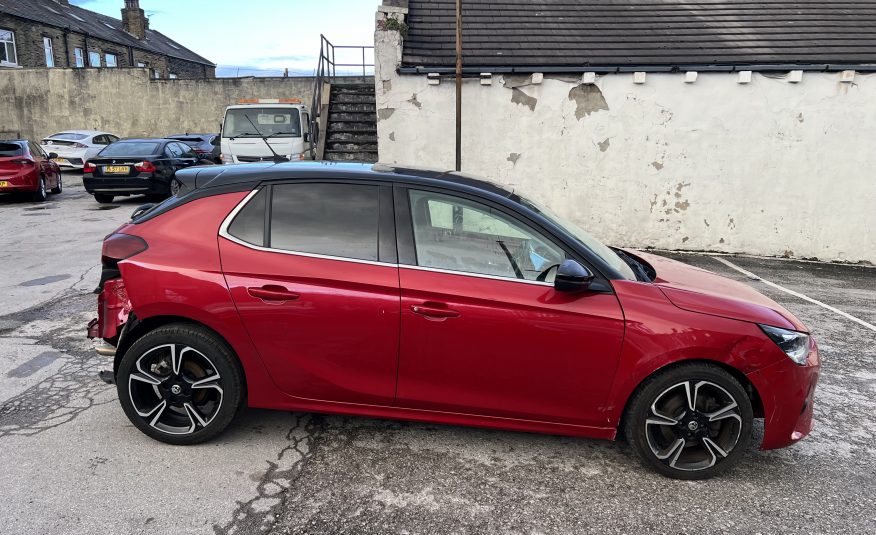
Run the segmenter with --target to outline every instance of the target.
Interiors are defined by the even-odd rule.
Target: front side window
[[[497,210],[473,201],[438,193],[409,190],[417,263],[424,267],[522,280],[551,282],[557,267],[567,257],[562,249],[536,231]]]
[[[48,37],[43,37],[45,56],[46,66],[51,68],[55,66],[55,64],[52,39]]]
[[[84,61],[84,52],[82,48],[74,48],[74,59],[76,68],[82,68],[85,66]]]
[[[107,53],[105,56],[106,63],[106,67],[110,68],[114,68],[117,67],[117,56],[114,54]]]
[[[90,67],[101,67],[101,57],[99,52],[93,51],[88,52],[89,59],[89,63]]]
[[[277,185],[273,187],[269,246],[274,249],[372,261],[378,261],[378,226],[379,190],[378,186],[322,183]]]
[[[14,33],[10,30],[0,29],[0,64],[17,65],[17,55],[16,51]]]

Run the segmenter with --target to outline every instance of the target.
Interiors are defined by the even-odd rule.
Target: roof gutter
[[[797,70],[820,72],[837,72],[847,70],[854,70],[860,72],[876,72],[876,64],[798,64],[789,63],[785,64],[751,64],[725,65],[703,64],[677,65],[666,66],[656,65],[626,66],[521,66],[517,67],[501,66],[463,66],[462,74],[477,76],[483,73],[506,74],[521,74],[542,73],[565,74],[591,72],[603,74],[639,72],[658,73],[669,73],[690,71],[705,72],[737,72],[742,71],[765,72],[777,72]],[[455,74],[455,68],[444,66],[403,66],[398,69],[399,74]]]

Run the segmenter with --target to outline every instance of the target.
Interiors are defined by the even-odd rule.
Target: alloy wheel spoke
[[[730,454],[725,451],[716,443],[711,439],[706,437],[702,439],[702,443],[711,454],[715,457],[715,454],[719,455],[723,458],[725,458]]]
[[[194,425],[195,421],[202,427],[206,427],[208,423],[199,412],[193,405],[189,403],[185,403],[184,407],[188,414]]]
[[[185,350],[185,349],[181,352],[177,353],[177,348],[175,344],[169,345],[171,353],[172,373],[177,376],[180,374],[181,367],[182,361],[182,354]]]
[[[724,407],[710,413],[706,413],[705,416],[711,421],[715,421],[727,418],[735,418],[741,420],[741,419],[737,413],[732,411],[738,406],[734,399],[729,404]]]
[[[684,448],[685,440],[679,437],[675,442],[672,443],[668,449],[661,453],[655,452],[655,456],[662,461],[667,459],[675,454],[672,463],[673,464]]]
[[[134,372],[136,373],[131,373],[129,377],[131,381],[139,381],[153,386],[161,384],[161,380],[158,379],[146,373],[142,372]]]
[[[150,414],[154,413],[154,416],[150,422],[151,427],[156,427],[156,424],[160,418],[163,414],[167,407],[167,401],[163,400]],[[150,415],[141,415],[147,417]]]

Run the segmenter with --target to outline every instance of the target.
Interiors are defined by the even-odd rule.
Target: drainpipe
[[[88,39],[88,32],[83,32],[84,40],[84,54],[83,63],[88,67],[94,67],[91,64],[91,57],[89,52]]]
[[[462,104],[461,100],[462,92],[462,13],[461,6],[462,0],[456,0],[456,124],[455,128],[456,140],[456,156],[455,167],[456,171],[461,171],[461,138],[462,116]]]
[[[67,67],[71,67],[70,57],[69,52],[69,35],[70,31],[68,26],[68,28],[64,28],[63,34],[64,38],[64,45]]]

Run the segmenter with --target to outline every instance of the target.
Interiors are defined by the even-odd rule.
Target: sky
[[[218,65],[217,76],[277,76],[287,67],[291,74],[313,74],[317,64],[321,33],[335,45],[373,45],[375,11],[381,0],[140,0],[140,5],[150,19],[150,28],[157,30]],[[117,18],[124,4],[124,0],[71,0],[71,4]],[[352,51],[346,52],[346,58],[338,49],[336,62],[353,64]],[[361,63],[361,51],[355,54]],[[373,62],[369,51],[367,63]]]

